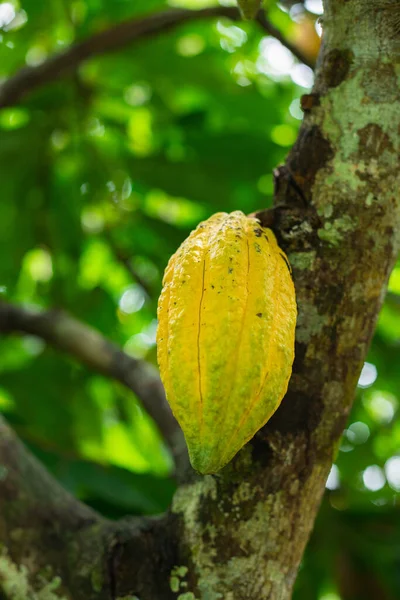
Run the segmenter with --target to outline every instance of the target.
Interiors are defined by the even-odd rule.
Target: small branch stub
[[[238,5],[243,19],[247,20],[251,20],[255,18],[260,9],[261,5],[261,0],[238,0]]]

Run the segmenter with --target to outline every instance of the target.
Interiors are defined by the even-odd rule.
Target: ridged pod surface
[[[157,349],[161,376],[171,408],[184,433],[192,466],[201,473],[213,473],[224,467],[269,419],[278,407],[287,389],[294,357],[294,338],[297,312],[294,287],[287,258],[279,247],[272,231],[262,227],[256,219],[246,217],[240,210],[230,214],[217,213],[194,230],[171,258],[165,272],[158,310]]]

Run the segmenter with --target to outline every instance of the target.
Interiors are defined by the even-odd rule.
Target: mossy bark
[[[109,524],[58,489],[17,443],[4,425],[0,431],[0,540],[5,552],[0,557],[0,597],[16,600],[29,588],[36,600],[48,598],[170,600],[289,600],[302,555],[313,524],[339,439],[350,410],[359,373],[363,365],[392,266],[398,251],[400,170],[397,165],[400,147],[400,44],[398,3],[387,0],[324,0],[324,40],[313,93],[303,98],[305,117],[298,139],[285,164],[276,172],[276,209],[259,216],[273,227],[292,264],[299,308],[295,362],[289,391],[276,415],[225,469],[215,476],[194,477],[179,488],[168,516],[143,523]],[[7,573],[19,576],[20,596],[7,579]]]
[[[172,561],[173,548],[165,519],[126,519],[115,523],[105,519],[70,495],[50,476],[39,462],[30,454],[0,416],[0,600],[129,600],[134,600],[135,596],[142,598],[163,598],[169,595],[169,577],[167,569]],[[119,595],[116,589],[128,581],[128,587],[136,592]]]

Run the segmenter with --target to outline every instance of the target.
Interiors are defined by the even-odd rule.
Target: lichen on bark
[[[9,600],[69,600],[63,595],[59,595],[57,592],[61,584],[61,580],[59,576],[52,577],[47,574],[47,577],[38,575],[35,587],[31,585],[28,568],[24,565],[17,565],[9,558],[6,548],[0,554],[0,592]]]

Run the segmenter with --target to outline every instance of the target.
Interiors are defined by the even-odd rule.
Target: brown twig
[[[154,296],[153,292],[147,281],[141,276],[135,268],[132,263],[132,257],[129,257],[122,249],[117,246],[112,237],[109,231],[105,231],[104,236],[115,258],[126,270],[132,279],[140,285],[147,294],[150,299]]]
[[[75,69],[84,61],[95,56],[118,50],[130,43],[161,33],[169,31],[179,25],[192,21],[216,17],[225,17],[235,20],[240,20],[240,15],[236,7],[223,7],[219,6],[199,10],[173,9],[157,13],[141,18],[131,19],[120,23],[106,30],[95,34],[89,38],[75,44],[66,50],[51,57],[40,65],[24,67],[0,86],[0,108],[16,104],[29,92],[45,84],[58,79],[66,73]],[[260,11],[256,20],[265,32],[276,38],[294,54],[300,61],[309,66],[313,66],[310,62],[297,47],[286,39],[279,30],[274,27],[267,18],[264,11]]]
[[[258,14],[256,20],[265,32],[266,32],[271,36],[275,38],[284,46],[301,62],[312,69],[314,69],[315,66],[313,62],[303,54],[303,52],[294,44],[289,41],[268,19],[264,10],[260,10]]]

